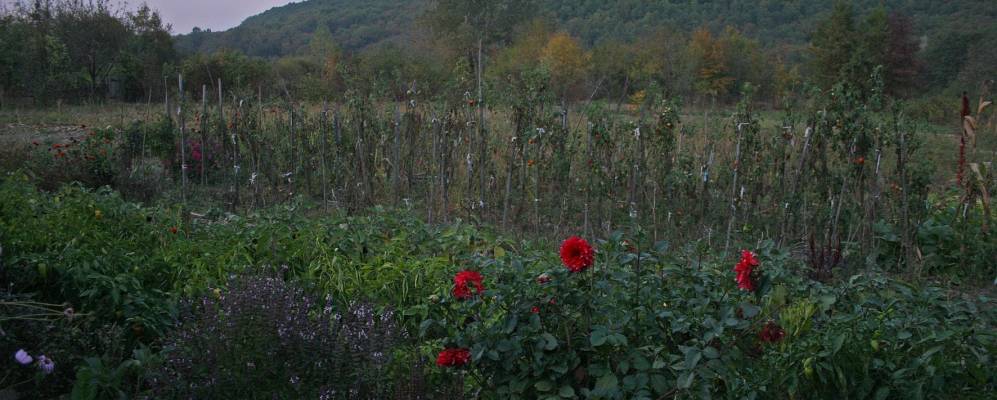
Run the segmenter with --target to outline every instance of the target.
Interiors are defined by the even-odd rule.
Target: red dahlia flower
[[[773,321],[768,321],[759,333],[759,339],[764,342],[773,343],[780,341],[785,337],[785,333],[784,329]]]
[[[478,295],[484,291],[483,280],[481,274],[475,271],[460,271],[454,277],[454,283],[453,294],[456,299],[467,299],[471,298],[473,294],[469,283],[473,285]]]
[[[747,250],[743,250],[741,259],[734,268],[734,272],[736,273],[736,280],[739,288],[747,291],[752,292],[756,289],[753,274],[756,267],[760,265],[755,254]]]
[[[560,250],[560,256],[563,263],[571,272],[580,272],[586,269],[592,265],[594,261],[594,251],[587,241],[577,236],[571,236],[562,243]]]
[[[448,348],[439,353],[436,364],[441,367],[457,367],[465,365],[469,363],[471,358],[469,349],[463,348]]]

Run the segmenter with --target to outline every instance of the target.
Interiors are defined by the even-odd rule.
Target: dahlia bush
[[[469,263],[486,288],[480,295],[467,297],[441,292],[412,314],[425,313],[419,334],[429,345],[442,372],[468,381],[468,387],[501,399],[574,398],[604,399],[821,397],[900,398],[945,392],[948,382],[964,393],[978,393],[994,384],[993,372],[986,372],[994,337],[984,327],[993,316],[973,317],[960,313],[965,322],[946,329],[944,336],[908,328],[931,313],[914,308],[938,302],[939,298],[918,298],[912,290],[897,292],[904,285],[884,279],[856,275],[848,286],[829,286],[807,279],[803,266],[769,243],[740,255],[740,260],[708,261],[667,252],[665,245],[648,246],[656,250],[633,252],[632,242],[617,234],[591,247],[581,238],[571,238],[546,256],[504,254],[494,258],[482,255]],[[969,300],[947,302],[954,310],[967,310],[976,304]],[[853,312],[856,307],[879,318],[863,318]],[[899,309],[902,301],[905,315],[893,314],[890,309]],[[969,369],[977,375],[959,372]]]

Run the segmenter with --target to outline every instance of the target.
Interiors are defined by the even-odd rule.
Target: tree
[[[701,27],[693,33],[690,45],[690,52],[696,61],[695,81],[694,86],[700,94],[716,99],[727,94],[730,90],[735,79],[730,76],[729,67],[727,63],[727,52],[726,43],[716,39],[708,29]]]
[[[542,52],[543,64],[549,68],[553,87],[556,93],[565,99],[571,90],[579,84],[585,75],[589,60],[589,56],[582,48],[577,40],[566,33],[561,32],[551,36]]]
[[[68,48],[70,60],[76,65],[82,66],[83,78],[90,97],[97,97],[99,88],[107,84],[107,79],[117,63],[129,37],[129,31],[123,20],[110,9],[107,0],[97,0],[91,3],[75,2],[60,3],[61,8],[56,16],[59,36]]]
[[[845,71],[851,61],[857,37],[854,26],[854,11],[850,3],[838,0],[835,4],[830,17],[819,24],[811,40],[811,52],[813,56],[811,68],[815,83],[826,89],[844,78]]]
[[[175,61],[177,56],[170,33],[170,28],[169,24],[164,24],[158,12],[143,4],[138,10],[127,15],[128,26],[134,34],[129,38],[123,59],[123,63],[127,62],[131,68],[123,68],[123,73],[131,80],[126,85],[131,93],[126,93],[126,97],[133,99],[138,92],[150,99],[156,90],[161,87],[165,65]]]
[[[476,65],[476,55],[479,45],[487,46],[508,41],[515,27],[529,15],[534,6],[534,2],[527,0],[436,0],[423,17],[429,27],[437,37],[468,58],[471,65]]]
[[[917,83],[923,69],[923,64],[918,56],[920,46],[913,32],[913,22],[909,16],[898,13],[894,13],[889,16],[888,22],[887,49],[884,56],[884,65],[887,72],[885,80],[887,94],[898,96],[910,96]]]
[[[308,47],[308,57],[320,66],[320,71],[319,76],[323,91],[330,92],[342,87],[342,80],[339,74],[339,64],[343,56],[342,51],[336,44],[330,31],[325,24],[320,24],[310,39]]]

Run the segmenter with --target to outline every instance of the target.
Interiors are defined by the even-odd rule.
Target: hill
[[[311,35],[322,23],[328,27],[338,45],[347,50],[358,50],[380,42],[389,41],[405,35],[415,27],[415,17],[425,9],[427,1],[367,0],[361,1],[345,0],[313,0],[276,7],[247,19],[237,27],[219,32],[194,30],[191,34],[176,36],[176,47],[184,53],[211,52],[222,48],[240,50],[248,55],[269,58],[294,54],[306,46]]]
[[[631,40],[658,27],[669,26],[686,32],[703,25],[718,29],[730,24],[767,46],[807,43],[817,21],[828,14],[834,2],[819,0],[728,0],[724,1],[676,0],[661,1],[625,0],[608,2],[601,0],[542,0],[537,3],[537,16],[554,21],[584,43],[590,45],[609,39]],[[320,24],[326,25],[339,45],[346,50],[359,50],[383,42],[400,40],[424,28],[417,23],[418,17],[433,5],[431,0],[400,1],[396,0],[310,0],[274,8],[248,19],[239,26],[223,32],[199,31],[177,37],[177,48],[184,52],[208,52],[223,48],[236,49],[249,55],[270,58],[298,53],[308,42],[310,36]],[[942,2],[929,0],[855,0],[854,4],[861,14],[882,4],[889,10],[913,16],[918,35],[928,42],[952,30],[964,33],[991,30],[997,20],[997,8],[989,0],[963,0]]]

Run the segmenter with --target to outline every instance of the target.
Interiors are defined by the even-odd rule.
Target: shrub
[[[988,368],[992,361],[994,311],[983,311],[988,298],[950,300],[940,289],[911,287],[875,274],[857,275],[835,287],[805,279],[805,267],[768,243],[762,247],[757,258],[743,257],[740,264],[752,264],[750,273],[741,265],[742,279],[752,279],[749,291],[736,288],[735,258],[701,263],[699,255],[688,259],[656,251],[640,252],[618,234],[599,244],[595,267],[575,273],[551,261],[554,256],[479,258],[471,269],[481,272],[485,293],[460,300],[441,288],[438,302],[419,309],[426,317],[419,332],[440,350],[469,348],[471,365],[455,369],[498,398],[572,398],[629,399],[722,397],[727,398],[916,398],[953,395],[969,397],[994,390],[995,376]]]
[[[344,398],[368,399],[383,398],[393,389],[381,380],[392,360],[395,347],[406,335],[394,324],[392,312],[378,314],[369,304],[355,303],[336,313],[330,299],[322,301],[305,293],[303,289],[278,277],[245,275],[233,277],[224,291],[218,290],[187,305],[176,331],[167,336],[164,346],[167,352],[163,369],[151,380],[156,397],[177,398]]]

